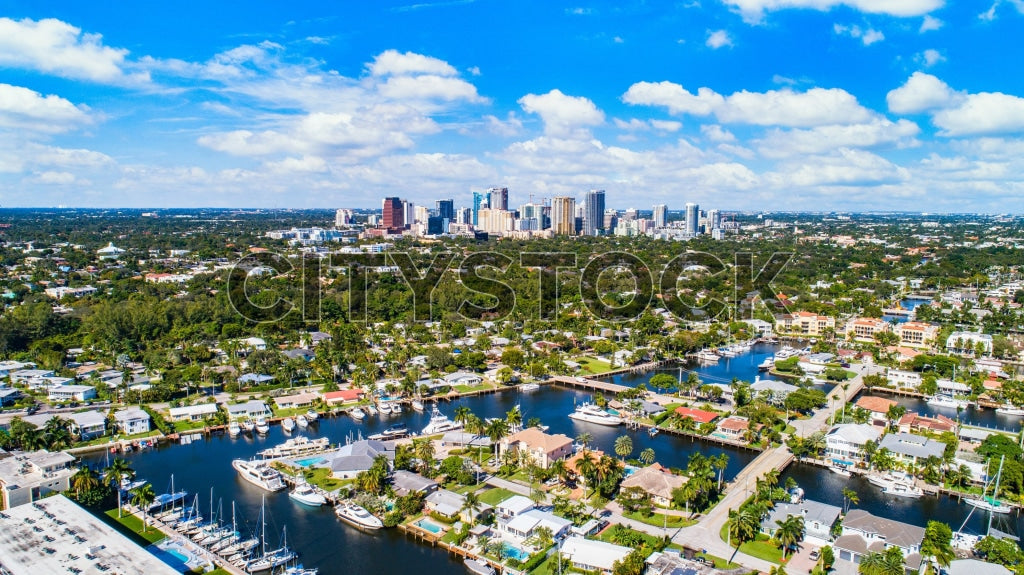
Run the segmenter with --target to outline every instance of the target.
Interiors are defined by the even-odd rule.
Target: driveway
[[[810,573],[815,566],[816,562],[809,557],[812,550],[818,549],[818,547],[807,543],[803,543],[799,551],[789,559],[785,568],[787,573],[791,575]]]

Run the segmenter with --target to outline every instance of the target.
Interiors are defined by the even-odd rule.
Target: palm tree
[[[584,498],[586,498],[586,491],[592,484],[596,469],[596,460],[592,453],[586,450],[584,450],[576,464],[576,468],[582,478],[583,478],[585,487]]]
[[[625,434],[616,438],[614,445],[614,451],[624,461],[625,457],[631,454],[633,450],[633,444],[631,438]]]
[[[780,475],[780,471],[777,469],[772,469],[762,474],[762,479],[766,485],[773,489],[778,486]]]
[[[470,525],[474,524],[477,513],[482,506],[482,503],[479,499],[479,497],[475,491],[466,493],[462,507],[460,509],[460,514],[468,511],[469,521]]]
[[[791,549],[797,545],[804,537],[805,531],[804,519],[802,515],[791,515],[781,522],[777,522],[778,526],[775,535],[783,549],[783,560],[785,560],[787,550]]]
[[[583,446],[585,450],[593,442],[593,435],[588,432],[581,432],[576,438],[577,443]]]
[[[648,447],[641,451],[639,456],[639,460],[645,465],[650,465],[654,463],[655,459],[655,452],[653,448]]]
[[[727,468],[729,461],[729,457],[727,453],[722,453],[717,456],[710,457],[712,467],[716,469],[718,474],[717,489],[720,492],[722,488],[724,470]]]
[[[851,505],[859,505],[859,496],[857,492],[851,489],[843,487],[842,492],[844,503],[844,514],[848,513]]]
[[[131,468],[126,460],[122,458],[116,458],[104,471],[107,483],[117,492],[118,498],[118,503],[119,517],[121,517],[121,510],[122,506],[121,495],[121,485],[124,480],[129,480],[135,478],[135,470]]]
[[[423,438],[413,439],[413,447],[416,458],[420,460],[421,464],[421,470],[425,469],[432,464],[435,451],[433,444],[429,439]]]
[[[889,407],[887,413],[887,418],[891,427],[896,425],[906,413],[906,407],[898,404],[894,404]]]
[[[867,575],[904,575],[905,571],[904,560],[903,554],[899,547],[893,546],[882,552],[869,553],[862,558],[858,570],[860,574]]]
[[[458,406],[454,411],[453,421],[456,423],[461,423],[465,427],[467,422],[469,421],[469,417],[473,415],[471,409],[466,406]]]
[[[71,478],[71,488],[77,498],[99,487],[100,483],[98,474],[92,469],[86,466],[82,466]]]
[[[487,437],[491,440],[495,451],[495,457],[496,459],[500,440],[508,435],[509,431],[508,423],[504,420],[495,418],[487,423],[484,432]]]
[[[130,490],[131,499],[131,503],[137,507],[143,515],[144,527],[146,531],[148,514],[145,512],[149,505],[155,500],[156,496],[152,486],[147,482]]]
[[[771,567],[769,571],[769,575],[787,575],[783,565],[776,565]]]
[[[517,405],[506,413],[506,421],[510,430],[521,429],[523,419],[520,407]]]
[[[754,539],[760,528],[760,517],[752,508],[745,507],[738,510],[729,510],[729,519],[728,530],[729,544],[735,546],[735,550],[733,554],[730,558],[730,563],[734,559],[736,554],[743,543]]]

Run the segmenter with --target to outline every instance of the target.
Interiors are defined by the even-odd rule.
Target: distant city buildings
[[[657,228],[662,228],[666,226],[667,218],[667,206],[664,204],[658,204],[653,207],[653,214],[654,226]]]
[[[587,193],[584,205],[583,226],[583,235],[592,236],[601,235],[605,228],[605,222],[604,218],[605,208],[605,190],[592,190]]]

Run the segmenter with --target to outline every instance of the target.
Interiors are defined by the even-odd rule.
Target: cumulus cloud
[[[502,120],[493,115],[485,115],[484,118],[488,131],[494,134],[505,137],[515,136],[521,133],[523,129],[522,121],[516,116],[514,112],[509,112],[505,120]]]
[[[457,75],[456,69],[448,63],[440,59],[411,52],[400,53],[396,50],[387,50],[375,58],[369,66],[369,70],[374,76],[393,75],[427,74],[442,76],[453,76]]]
[[[523,110],[540,116],[544,124],[545,133],[557,136],[567,136],[577,129],[600,125],[604,120],[604,113],[590,100],[584,97],[577,97],[565,95],[559,89],[554,89],[544,95],[528,94],[517,100]]]
[[[943,6],[945,0],[722,0],[725,4],[731,6],[742,15],[743,19],[749,23],[758,23],[763,19],[765,12],[787,9],[813,9],[821,11],[827,11],[839,6],[846,6],[865,13],[889,15],[899,17],[913,17],[925,15]]]
[[[940,30],[944,25],[943,21],[930,15],[925,15],[922,21],[922,23],[919,29],[919,33],[924,33],[928,31]]]
[[[945,61],[945,57],[937,50],[933,49],[927,49],[916,57],[925,67],[931,67],[941,62]]]
[[[612,121],[618,128],[628,131],[648,131],[653,130],[665,132],[676,132],[682,128],[682,124],[676,121],[660,120],[655,119],[647,120],[641,120],[634,117],[628,121],[616,118]]]
[[[462,79],[427,74],[416,76],[391,76],[382,84],[378,86],[379,92],[386,97],[394,99],[437,99],[445,101],[465,100],[471,102],[481,102],[486,101],[477,94],[476,87]]]
[[[623,100],[629,104],[667,107],[672,114],[686,113],[699,116],[715,115],[722,123],[737,123],[766,126],[810,127],[820,125],[856,123],[871,119],[875,114],[860,105],[854,96],[844,90],[815,88],[800,93],[789,89],[755,92],[741,91],[725,97],[707,88],[700,88],[695,96],[678,84],[667,82],[654,83],[640,82],[632,85],[623,96]]]
[[[829,186],[870,186],[902,182],[908,180],[910,176],[909,171],[876,154],[862,150],[843,148],[832,154],[807,157],[793,163],[783,164],[779,170],[767,176],[771,180],[779,183],[786,182],[792,185],[804,187]]]
[[[721,30],[713,31],[709,30],[707,39],[705,45],[713,49],[717,49],[728,46],[733,46],[733,42],[730,36],[726,30]]]
[[[942,130],[941,135],[952,136],[983,134],[1016,133],[1024,132],[1024,98],[997,92],[970,94],[963,98],[957,106],[937,111],[933,117],[933,123]]]
[[[845,26],[847,25],[834,24],[834,30],[837,35],[848,36],[856,39],[860,39],[865,46],[869,46],[874,43],[879,42],[885,39],[884,34],[881,32],[870,28],[864,29],[857,25]]]
[[[901,114],[913,114],[950,105],[961,97],[944,82],[935,76],[921,72],[914,72],[904,85],[889,92],[886,98],[890,112]]]
[[[65,99],[55,95],[43,95],[27,88],[0,83],[0,127],[37,132],[52,133],[66,132],[91,122],[87,106],[77,106]]]
[[[704,137],[713,142],[722,143],[731,143],[736,142],[736,138],[734,134],[718,125],[710,124],[701,125],[701,132]]]
[[[128,74],[125,70],[128,50],[104,46],[100,34],[83,33],[81,29],[56,19],[45,19],[41,20],[0,18],[0,65],[38,71],[67,78],[114,84],[147,82],[149,77],[144,73]]]
[[[769,158],[783,158],[801,155],[819,154],[837,149],[853,149],[878,147],[883,145],[904,148],[918,145],[916,138],[921,129],[914,123],[904,119],[893,122],[885,118],[877,118],[872,121],[862,124],[821,126],[810,129],[786,130],[772,129],[762,138],[755,142],[761,155]]]

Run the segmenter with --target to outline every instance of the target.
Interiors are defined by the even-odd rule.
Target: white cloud
[[[735,135],[718,125],[710,124],[701,125],[701,132],[704,137],[713,142],[724,143],[732,143],[737,141]]]
[[[569,8],[565,9],[565,13],[569,15],[588,15],[592,13],[592,10],[589,8],[577,7],[575,8]]]
[[[869,46],[877,42],[884,40],[884,33],[870,28],[864,29],[857,25],[853,25],[847,26],[838,24],[834,24],[834,30],[836,34],[841,35],[848,36],[856,39],[860,39],[865,46]]]
[[[31,181],[37,183],[51,185],[66,185],[75,183],[77,177],[73,174],[68,172],[47,171],[35,174]]]
[[[645,121],[635,118],[630,119],[628,122],[617,118],[612,120],[619,129],[630,131],[647,131],[654,130],[664,132],[675,132],[681,129],[682,125],[680,122],[654,119]]]
[[[489,131],[494,134],[505,137],[510,137],[515,136],[521,133],[523,129],[522,123],[514,112],[509,112],[505,121],[502,120],[493,115],[485,115],[484,120]]]
[[[743,91],[725,97],[707,88],[700,88],[696,96],[677,84],[669,82],[652,83],[640,82],[632,85],[623,96],[623,100],[628,104],[660,106],[666,107],[673,114],[687,113],[700,116],[714,114],[722,123],[740,123],[767,126],[807,127],[821,125],[865,122],[876,115],[860,105],[854,96],[841,89],[814,88],[801,93],[788,89],[767,91],[763,93]]]
[[[844,148],[833,154],[807,157],[798,162],[783,164],[778,171],[766,176],[778,185],[789,184],[804,187],[831,186],[867,186],[902,182],[910,178],[909,170],[891,162],[880,156],[867,151]]]
[[[995,0],[991,6],[987,11],[978,14],[978,18],[984,21],[993,21],[997,18],[996,9],[999,4],[999,0]]]
[[[0,127],[38,132],[53,133],[65,132],[91,122],[87,108],[76,106],[69,101],[56,95],[43,95],[27,88],[0,83]]]
[[[913,114],[950,105],[961,97],[946,84],[935,76],[921,72],[914,72],[904,85],[889,92],[886,98],[890,112],[901,114]]]
[[[652,119],[649,122],[654,129],[666,132],[676,132],[682,128],[682,122],[663,120]]]
[[[267,163],[267,167],[273,172],[280,173],[322,173],[328,171],[327,163],[323,158],[316,156],[304,156],[300,158],[288,157],[280,161]]]
[[[705,45],[713,49],[718,49],[727,46],[733,46],[733,42],[730,36],[726,30],[721,30],[713,31],[709,30],[707,39]]]
[[[479,67],[477,66],[473,66],[467,69],[467,70],[471,75],[476,76],[480,76],[482,73]]]
[[[943,21],[935,17],[926,14],[919,29],[919,33],[924,33],[928,31],[940,30],[944,25]]]
[[[518,101],[525,112],[538,114],[543,121],[546,135],[565,136],[577,129],[601,124],[604,120],[604,115],[591,100],[584,97],[575,97],[566,95],[556,88],[543,95],[530,94],[522,97]]]
[[[618,36],[614,36],[616,37],[613,37],[613,42],[617,44],[621,44],[625,43],[625,41],[622,37]]]
[[[941,135],[952,136],[983,134],[1016,133],[1024,132],[1024,98],[1001,93],[978,93],[967,95],[956,107],[940,110],[933,115],[933,123],[942,129]]]
[[[45,19],[41,20],[0,18],[0,65],[28,69],[69,78],[105,83],[140,83],[148,81],[148,76],[144,73],[129,75],[124,72],[128,50],[103,46],[102,35],[83,33],[81,29],[56,19]]]
[[[933,49],[928,49],[918,55],[917,59],[923,63],[927,67],[931,67],[940,62],[945,61],[945,57],[937,50]]]
[[[392,49],[384,52],[377,56],[369,66],[369,70],[375,76],[394,75],[429,74],[441,76],[455,76],[457,73],[456,69],[445,61],[432,57],[410,52],[401,53]]]
[[[944,0],[722,0],[726,4],[732,6],[740,13],[745,21],[749,23],[758,23],[763,19],[765,12],[786,9],[813,9],[821,11],[827,11],[839,6],[846,6],[862,12],[874,14],[882,14],[900,17],[912,17],[921,16],[940,8],[944,5]]]
[[[445,101],[464,100],[472,102],[481,102],[486,101],[477,94],[476,87],[462,79],[427,74],[416,76],[391,76],[382,84],[378,86],[379,92],[387,98],[399,100],[432,99],[437,99]]]
[[[864,124],[821,126],[804,130],[772,130],[756,142],[760,155],[770,158],[784,158],[793,156],[819,154],[842,148],[850,149],[875,147],[884,145],[902,148],[919,145],[916,137],[920,132],[920,128],[914,123],[904,119],[893,122],[885,118],[877,118]]]

